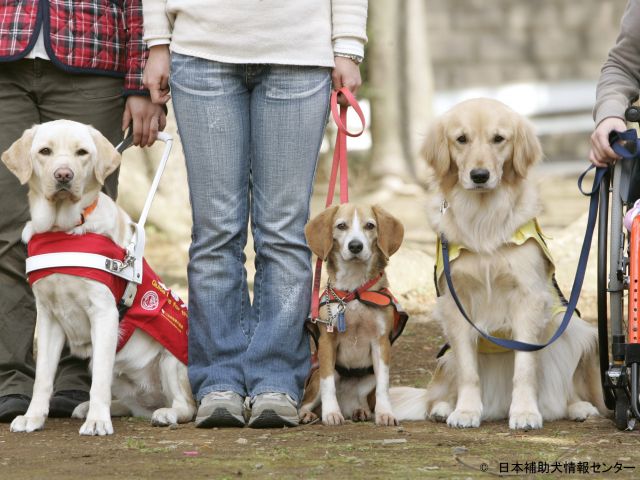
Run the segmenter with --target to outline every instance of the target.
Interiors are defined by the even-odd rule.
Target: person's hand
[[[591,147],[588,157],[592,164],[598,167],[605,167],[609,164],[620,158],[613,150],[609,143],[609,135],[613,130],[622,132],[627,129],[626,123],[622,118],[616,117],[608,117],[600,122],[590,137]]]
[[[157,138],[158,132],[164,129],[166,125],[166,115],[163,105],[153,104],[149,97],[140,95],[129,95],[126,100],[122,123],[123,132],[133,121],[133,144],[141,147],[150,146],[154,143]]]
[[[143,78],[143,82],[146,88],[150,91],[151,99],[153,103],[162,104],[166,104],[170,98],[168,81],[170,69],[170,52],[167,44],[153,46],[149,50],[149,55],[144,69]]]
[[[359,65],[349,58],[346,57],[334,56],[335,66],[332,73],[332,78],[333,88],[337,90],[345,86],[355,96],[362,83],[360,72]],[[343,96],[339,94],[339,103],[342,105],[346,105],[347,103]]]

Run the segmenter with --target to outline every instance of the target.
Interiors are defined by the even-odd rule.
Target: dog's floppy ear
[[[444,126],[441,120],[436,120],[431,126],[428,132],[422,151],[428,165],[435,171],[436,175],[440,178],[447,174],[450,169],[450,165],[451,161],[450,157],[449,148]]]
[[[338,205],[328,208],[308,222],[305,228],[305,235],[308,244],[313,253],[323,260],[327,258],[333,246],[333,223],[335,215],[338,209]]]
[[[526,177],[529,168],[542,159],[542,149],[539,141],[536,135],[532,124],[525,118],[519,117],[515,122],[516,126],[513,144],[513,168],[516,174],[522,178]]]
[[[8,150],[2,153],[1,160],[7,167],[19,180],[21,184],[25,184],[30,179],[33,170],[33,166],[30,151],[37,126],[33,127],[25,131],[21,137],[12,144]]]
[[[387,259],[398,250],[403,240],[404,230],[402,223],[378,205],[374,205],[372,209],[376,218],[378,235],[377,242],[379,248],[386,259]]]
[[[103,185],[106,178],[120,166],[121,156],[114,146],[96,129],[92,127],[89,127],[91,135],[96,146],[97,156],[94,168],[95,176],[100,185]]]

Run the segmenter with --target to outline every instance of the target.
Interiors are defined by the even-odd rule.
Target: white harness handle
[[[159,132],[157,139],[165,143],[165,148],[148,193],[138,222],[132,224],[134,231],[130,244],[126,248],[126,255],[124,261],[96,254],[76,252],[64,252],[36,255],[26,258],[26,273],[42,269],[60,267],[88,267],[102,270],[127,280],[128,283],[121,301],[126,307],[131,306],[136,294],[137,286],[142,283],[144,250],[146,237],[144,227],[153,200],[170,154],[173,142],[172,136],[164,132]],[[131,136],[127,136],[116,148],[122,153],[131,143]]]

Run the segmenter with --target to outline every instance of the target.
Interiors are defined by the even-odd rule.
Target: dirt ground
[[[7,424],[0,424],[0,479],[185,478],[481,478],[500,475],[535,477],[576,475],[600,478],[640,478],[640,437],[638,431],[618,432],[610,419],[600,418],[578,423],[563,421],[546,423],[540,431],[510,431],[506,421],[485,423],[479,429],[453,430],[444,425],[430,422],[405,422],[399,427],[377,427],[371,423],[329,428],[318,424],[290,429],[254,430],[248,428],[201,430],[190,424],[167,428],[154,428],[144,419],[123,418],[114,420],[115,435],[105,438],[80,437],[77,432],[82,422],[76,420],[50,419],[43,431],[30,434],[10,434]],[[401,218],[407,229],[405,245],[410,260],[421,252],[425,263],[397,263],[395,276],[407,280],[401,287],[400,298],[409,308],[412,317],[404,333],[394,346],[391,373],[393,385],[426,386],[435,363],[435,355],[444,342],[437,327],[430,320],[429,314],[434,298],[425,284],[431,277],[431,265],[428,261],[432,253],[433,237],[424,220],[425,197],[421,194],[371,196]],[[542,185],[545,208],[540,220],[548,234],[558,237],[573,233],[565,231],[586,209],[586,201],[577,195],[574,185],[577,166],[559,167],[545,169]],[[186,293],[185,264],[187,254],[183,244],[177,247],[151,232],[147,251],[149,259],[167,283],[182,293]],[[581,304],[587,318],[593,319],[593,289],[587,288]],[[320,210],[322,198],[314,198],[314,213]],[[573,273],[574,265],[562,273],[569,280]],[[574,255],[574,246],[559,255]],[[576,229],[575,236],[581,238],[582,232]]]

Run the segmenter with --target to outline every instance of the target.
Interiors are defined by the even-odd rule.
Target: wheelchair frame
[[[635,166],[636,160],[623,158],[610,168],[603,178],[599,191],[597,289],[598,293],[598,329],[601,379],[606,407],[614,411],[615,426],[621,430],[632,430],[640,416],[638,395],[639,387],[640,344],[638,340],[638,317],[640,313],[640,218],[635,222],[631,232],[627,232],[623,225],[623,216],[626,210],[631,207],[638,196],[633,185],[640,180],[640,166]],[[640,108],[630,106],[624,114],[628,122],[640,122]],[[627,306],[625,313],[625,290]]]

